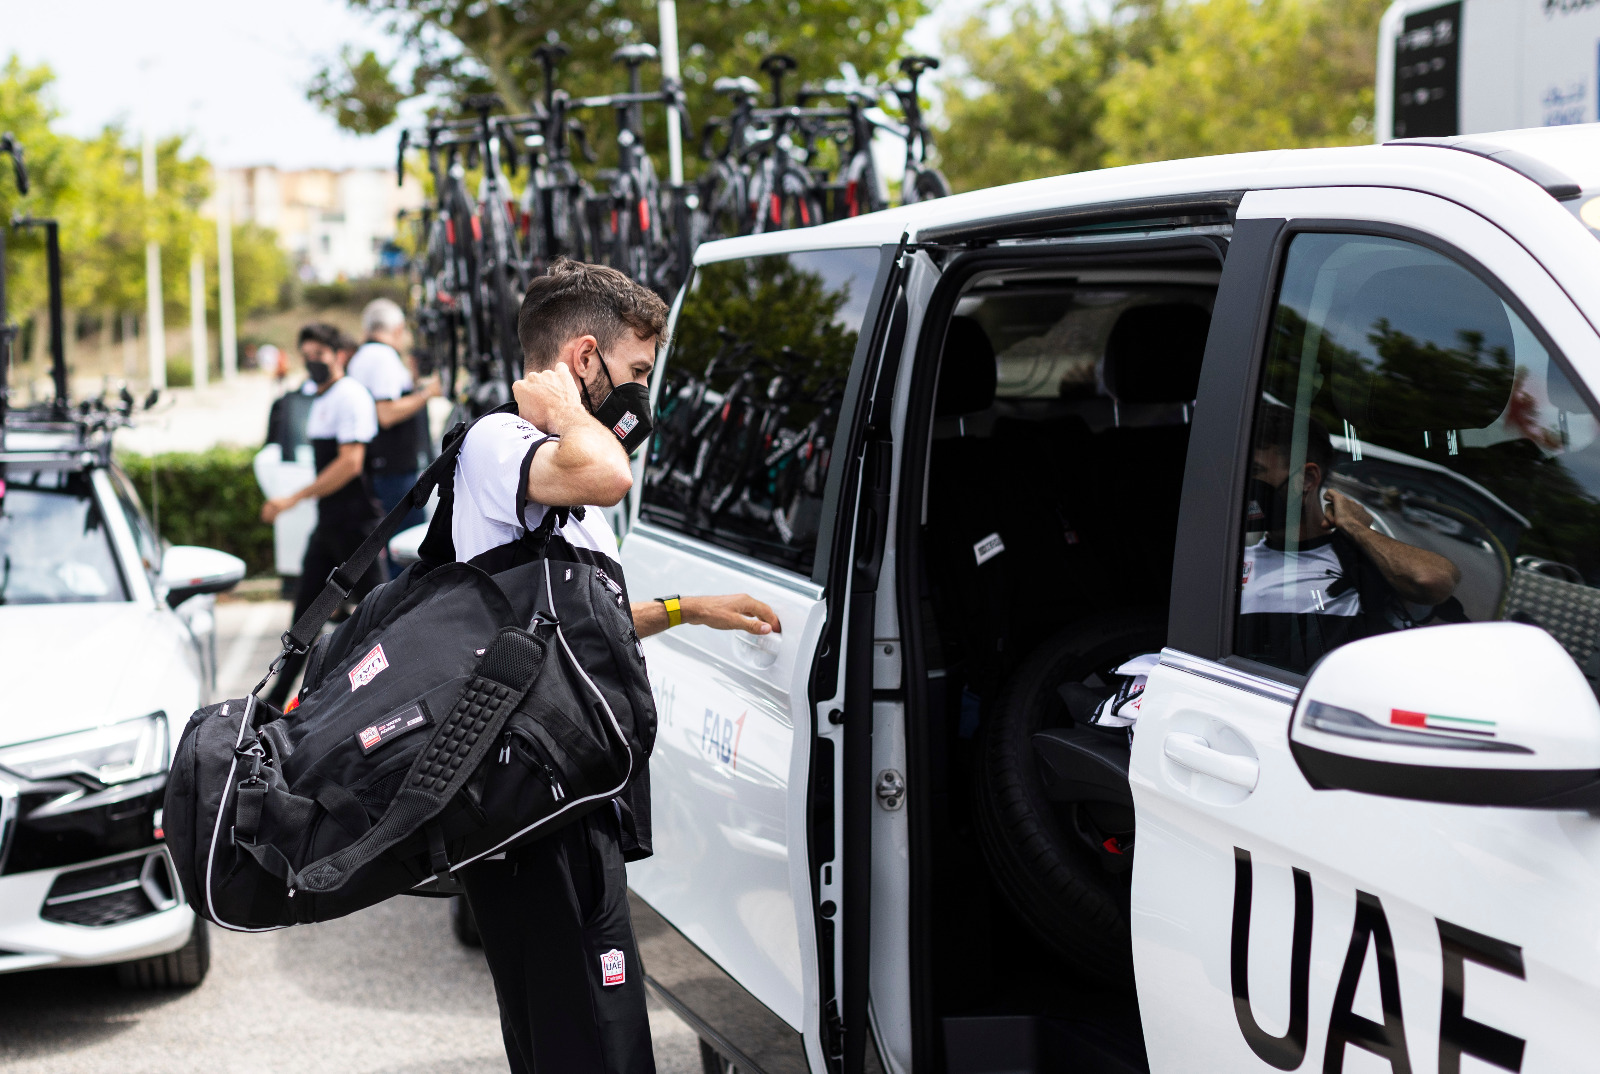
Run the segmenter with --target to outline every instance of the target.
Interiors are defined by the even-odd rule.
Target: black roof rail
[[[927,227],[918,232],[918,242],[956,244],[980,240],[989,241],[1023,237],[1047,238],[1120,224],[1131,225],[1146,223],[1153,227],[1178,227],[1231,222],[1245,191],[1239,190],[1153,196],[1112,202],[1103,201],[1056,206]]]
[[[1422,146],[1453,149],[1489,159],[1514,171],[1538,185],[1559,202],[1581,196],[1581,187],[1564,173],[1541,160],[1525,153],[1480,140],[1462,137],[1436,137],[1399,139],[1382,143],[1387,146]]]

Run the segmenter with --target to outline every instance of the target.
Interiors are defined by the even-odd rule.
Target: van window
[[[677,319],[670,351],[665,361],[641,503],[641,518],[806,575],[811,573],[827,471],[844,390],[880,258],[875,247],[795,253],[713,263],[697,269]]]
[[[1292,239],[1279,296],[1253,431],[1235,652],[1301,674],[1324,653],[1348,640],[1394,630],[1452,622],[1506,619],[1542,625],[1564,646],[1594,684],[1600,674],[1600,424],[1561,366],[1517,312],[1478,276],[1440,253],[1400,240],[1356,235],[1304,234]]]

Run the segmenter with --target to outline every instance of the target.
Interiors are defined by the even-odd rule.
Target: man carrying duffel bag
[[[536,531],[557,505],[589,505],[566,512],[554,532],[573,558],[594,564],[623,585],[614,554],[617,544],[600,508],[622,500],[632,483],[627,453],[648,440],[651,431],[647,384],[668,311],[658,296],[612,268],[561,260],[531,283],[517,321],[528,376],[514,385],[518,413],[491,414],[474,425],[461,449],[453,489],[452,536],[458,560],[514,562],[526,533]],[[643,977],[629,918],[624,863],[651,853],[648,770],[639,771],[613,809],[598,810],[542,839],[469,866],[461,874],[496,986],[508,1059],[513,1072],[641,1072],[653,1070]],[[779,626],[770,608],[746,595],[649,600],[630,604],[635,632],[642,638],[685,622],[766,634]]]
[[[516,385],[516,401],[448,434],[438,458],[329,581],[287,633],[274,672],[290,654],[304,653],[306,670],[297,705],[285,714],[257,699],[272,673],[250,694],[196,711],[180,737],[165,798],[165,835],[184,891],[195,912],[231,931],[262,931],[338,917],[399,894],[469,893],[495,981],[511,1070],[643,1074],[654,1070],[639,963],[627,910],[623,862],[650,854],[648,761],[656,718],[639,638],[686,621],[762,634],[779,628],[771,609],[747,596],[669,598],[630,605],[609,531],[594,504],[615,503],[629,488],[626,451],[649,433],[647,378],[666,313],[657,297],[610,269],[560,262],[528,291],[519,324],[529,375]],[[441,500],[416,564],[372,592],[332,634],[320,630],[400,524],[437,487]]]

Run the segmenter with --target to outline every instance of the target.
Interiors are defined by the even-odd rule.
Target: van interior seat
[[[1164,610],[1170,594],[1170,580],[1190,430],[1188,419],[1196,394],[1211,316],[1204,307],[1191,303],[1161,303],[1130,307],[1120,315],[1108,336],[1102,374],[1103,382],[1117,404],[1120,423],[1095,435],[1093,478],[1099,510],[1088,524],[1096,536],[1095,543],[1117,557],[1114,566],[1122,606],[1148,606]]]
[[[930,446],[930,472],[925,539],[926,567],[939,584],[930,586],[946,662],[964,664],[969,678],[981,690],[992,683],[1003,668],[1007,640],[1006,598],[1010,559],[1007,553],[984,554],[985,541],[996,533],[1003,544],[999,505],[987,492],[1006,460],[991,438],[974,435],[964,420],[993,406],[998,377],[995,349],[981,325],[971,317],[953,316],[947,328],[940,360],[934,414],[935,435]]]

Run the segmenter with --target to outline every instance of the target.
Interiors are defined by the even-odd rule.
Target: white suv
[[[651,982],[707,1041],[708,1064],[741,1071],[1142,1071],[1586,1069],[1600,1049],[1600,647],[1600,128],[1586,126],[1433,141],[1178,161],[1040,180],[810,228],[701,246],[657,377],[657,426],[622,553],[636,595],[746,590],[775,607],[784,629],[767,639],[684,626],[646,641],[661,723],[653,770],[656,856],[629,868]]]
[[[188,715],[207,701],[216,669],[212,594],[233,587],[245,574],[241,559],[212,549],[164,545],[152,529],[126,476],[111,462],[109,434],[75,422],[55,423],[12,414],[0,445],[0,680],[4,682],[5,710],[0,715],[0,973],[45,967],[116,964],[125,984],[161,987],[198,985],[208,966],[207,928],[186,905],[162,840],[161,809],[172,751]]]

